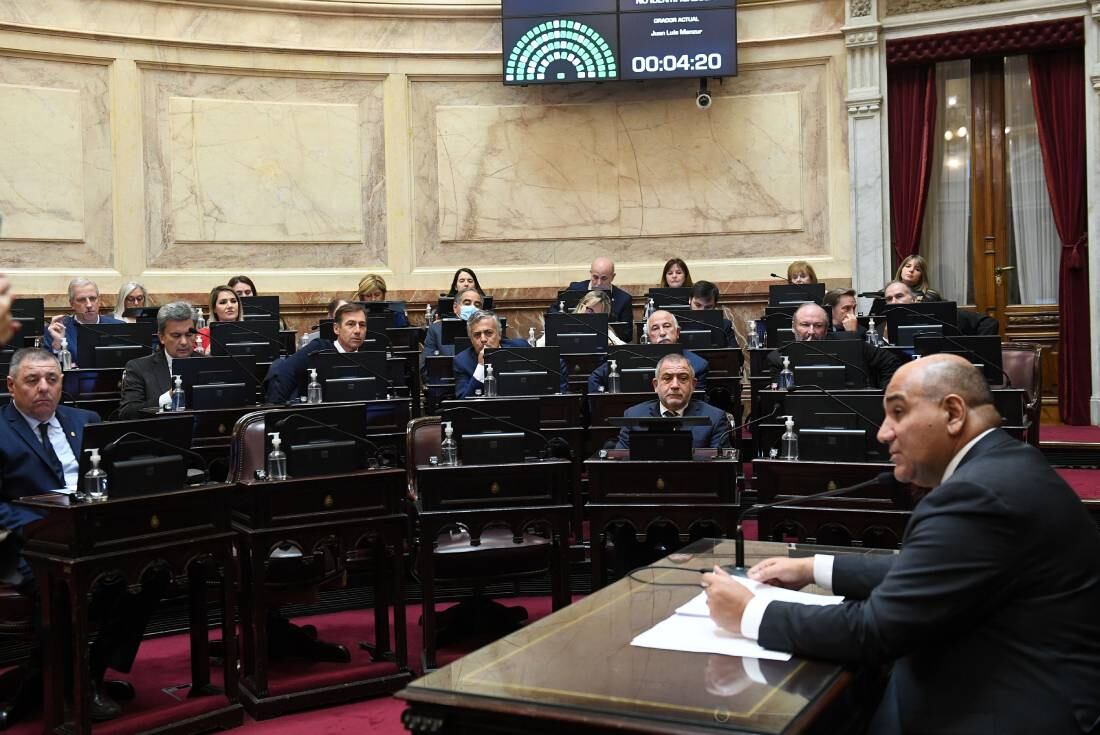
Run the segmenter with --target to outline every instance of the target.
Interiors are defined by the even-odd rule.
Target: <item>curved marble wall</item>
[[[723,283],[728,292],[758,293],[769,274],[796,258],[812,259],[822,276],[841,282],[851,277],[842,1],[774,0],[744,3],[739,11],[740,75],[713,87],[716,103],[705,113],[694,106],[694,80],[539,88],[504,88],[499,81],[499,5],[457,1],[434,3],[320,0],[0,0],[0,269],[11,272],[20,293],[47,294],[56,305],[71,275],[91,275],[107,294],[132,277],[144,281],[155,294],[199,294],[238,271],[254,276],[264,292],[280,292],[288,303],[322,303],[331,292],[349,291],[368,270],[384,273],[392,290],[415,301],[440,290],[458,264],[476,267],[484,285],[515,304],[540,302],[560,284],[583,277],[594,253],[609,253],[618,263],[617,283],[639,292],[656,281],[660,263],[674,254],[687,258],[695,275]]]

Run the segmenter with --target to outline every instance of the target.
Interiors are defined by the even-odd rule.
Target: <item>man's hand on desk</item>
[[[798,590],[814,582],[814,557],[798,558],[773,557],[760,562],[747,571],[747,575],[750,579],[770,585],[794,590]]]
[[[729,574],[716,565],[714,571],[703,574],[702,581],[707,597],[707,603],[711,617],[720,627],[735,634],[741,635],[741,622],[745,608],[754,596],[746,587],[732,579]]]

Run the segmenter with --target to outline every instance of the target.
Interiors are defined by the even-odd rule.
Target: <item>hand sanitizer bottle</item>
[[[72,369],[72,355],[68,348],[68,342],[67,338],[62,338],[61,343],[61,348],[58,354],[58,359],[61,365],[62,371],[68,371]]]
[[[441,449],[440,464],[447,466],[454,466],[458,464],[457,443],[453,436],[453,427],[451,422],[444,422],[444,432],[445,436],[441,444]]]
[[[793,417],[789,415],[784,417],[786,419],[785,424],[785,430],[781,438],[780,447],[780,458],[784,460],[798,460],[799,456],[798,436],[795,431]]]
[[[493,372],[493,366],[490,364],[485,364],[485,375],[483,383],[484,393],[484,397],[497,397],[497,379]]]
[[[174,376],[174,387],[171,393],[171,410],[174,412],[181,412],[186,410],[185,393],[182,384],[182,376]]]
[[[758,334],[755,320],[747,320],[747,327],[748,349],[757,349],[760,347],[759,340],[759,334]]]
[[[267,466],[266,468],[268,480],[286,480],[288,476],[287,473],[287,461],[286,454],[281,449],[281,440],[279,432],[273,432],[269,434],[272,438],[271,444],[272,448],[267,458]]]
[[[200,306],[197,310],[197,315],[195,325],[196,329],[202,329],[206,328],[206,321],[204,317],[202,308]]]
[[[609,370],[607,382],[607,392],[612,393],[621,393],[621,377],[618,369],[616,360],[611,360],[609,363]]]
[[[316,368],[309,369],[310,379],[307,388],[307,404],[321,404],[323,401],[321,384],[318,382]]]
[[[91,468],[85,474],[83,480],[83,499],[92,502],[100,502],[108,499],[108,477],[106,472],[100,468],[101,457],[96,447],[85,451],[90,453]]]
[[[536,332],[534,327],[530,327],[527,341],[530,347],[536,347],[537,343]]]
[[[425,326],[430,326],[434,320],[434,316],[431,304],[429,302],[425,307],[425,315],[424,320]]]
[[[559,312],[560,312],[564,313],[566,310],[565,305],[565,301],[560,299],[559,304]]]
[[[882,339],[875,327],[875,321],[872,316],[869,320],[869,324],[868,329],[865,335],[865,339],[867,343],[874,347],[878,347],[882,346]]]
[[[795,386],[793,371],[790,369],[789,356],[783,356],[783,366],[777,381],[777,388],[781,390],[793,390]]]

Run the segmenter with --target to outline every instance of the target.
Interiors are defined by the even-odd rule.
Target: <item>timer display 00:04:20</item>
[[[718,53],[703,54],[703,53],[691,55],[685,54],[680,55],[650,56],[636,56],[631,58],[630,63],[631,71],[635,73],[643,73],[670,72],[679,70],[692,71],[702,71],[717,70],[722,68],[722,55]]]

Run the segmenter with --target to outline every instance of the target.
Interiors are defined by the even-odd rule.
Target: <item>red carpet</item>
[[[1040,429],[1040,443],[1055,442],[1082,443],[1093,443],[1100,444],[1100,426],[1072,426],[1061,424],[1043,424]]]
[[[1079,497],[1090,500],[1100,499],[1100,469],[1069,469],[1057,468],[1056,472],[1072,487]]]

